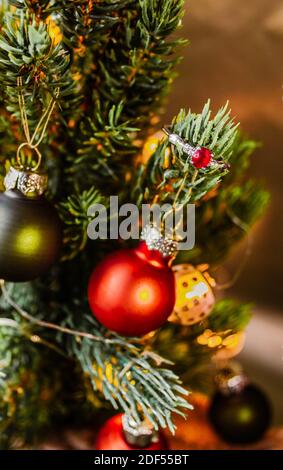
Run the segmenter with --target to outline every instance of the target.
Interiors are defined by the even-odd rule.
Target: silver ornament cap
[[[239,370],[235,370],[234,368],[227,366],[220,369],[216,375],[215,380],[216,385],[218,389],[222,394],[227,396],[240,393],[247,386],[249,382],[248,378],[243,372]]]
[[[47,174],[43,173],[36,172],[32,170],[19,167],[15,167],[11,166],[7,174],[4,179],[4,184],[7,192],[9,190],[15,189],[19,190],[22,194],[28,197],[40,196],[46,191],[48,183],[48,178]]]
[[[158,435],[157,431],[155,431],[153,427],[149,422],[145,420],[138,424],[134,420],[131,416],[124,414],[122,417],[122,423],[124,435],[127,443],[133,446],[142,447],[140,448],[146,447],[152,443],[158,441]]]
[[[160,229],[154,224],[149,224],[144,227],[141,234],[141,238],[146,244],[149,250],[155,250],[160,252],[164,258],[172,257],[176,254],[178,247],[178,243],[171,238],[167,236],[163,236]]]

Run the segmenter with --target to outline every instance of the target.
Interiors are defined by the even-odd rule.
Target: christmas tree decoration
[[[222,340],[221,347],[215,352],[214,357],[214,361],[226,361],[236,356],[241,352],[245,344],[246,334],[244,331],[240,331],[229,335]]]
[[[223,340],[222,339],[221,333],[215,333],[209,329],[206,329],[197,339],[198,344],[209,347],[210,348],[217,348],[222,345]]]
[[[88,289],[88,298],[91,309],[96,318],[107,328],[125,336],[141,336],[161,327],[166,321],[173,309],[175,301],[175,290],[174,275],[168,263],[176,249],[176,243],[169,239],[161,237],[155,228],[145,228],[142,235],[143,239],[135,249],[125,249],[109,254],[94,270],[90,278]]]
[[[250,317],[250,306],[214,304],[213,283],[205,268],[196,265],[203,262],[220,265],[225,255],[261,215],[268,200],[267,192],[255,181],[244,178],[250,157],[257,144],[242,137],[228,103],[213,113],[209,99],[200,111],[180,109],[172,118],[167,134],[155,133],[165,112],[164,105],[175,75],[179,46],[186,44],[176,31],[183,21],[185,0],[97,1],[12,0],[0,2],[1,25],[0,34],[0,134],[1,138],[0,175],[0,448],[34,447],[34,436],[58,422],[79,423],[82,430],[94,422],[93,436],[98,434],[96,415],[111,407],[128,415],[109,424],[111,432],[108,444],[97,441],[97,448],[166,448],[160,429],[173,434],[177,427],[176,415],[183,419],[192,406],[188,387],[209,390],[210,362],[220,351],[233,350],[237,332],[245,328]],[[101,221],[108,230],[120,209],[129,203],[142,212],[144,203],[155,214],[155,204],[161,209],[161,227],[168,230],[167,220],[182,204],[184,232],[193,230],[189,204],[195,204],[197,227],[195,248],[186,250],[176,216],[175,237],[180,244],[179,258],[196,266],[186,265],[183,280],[172,269],[177,243],[154,226],[145,228],[138,246],[120,240],[109,230],[91,239],[90,224]],[[41,145],[44,153],[44,165],[50,177],[46,194],[47,177],[41,171]],[[136,426],[141,413],[149,419],[156,433],[146,423]],[[109,197],[118,200],[118,210],[107,210]],[[4,187],[4,169],[11,168]],[[171,320],[187,327],[165,323],[172,314]],[[119,251],[112,250],[118,244],[126,249]],[[228,161],[232,163],[231,172],[227,175]],[[16,159],[13,152],[19,143]],[[60,250],[63,237],[64,249]]]
[[[246,376],[242,374],[236,374],[229,369],[224,369],[217,375],[217,383],[218,389],[212,399],[209,411],[209,416],[211,423],[219,435],[226,441],[230,443],[241,444],[245,444],[254,442],[260,439],[268,429],[271,421],[271,409],[270,404],[266,396],[256,385],[250,384]]]
[[[208,167],[215,168],[227,169],[231,166],[225,162],[215,160],[213,152],[209,148],[199,146],[195,147],[186,142],[178,135],[172,132],[168,127],[164,127],[163,131],[168,137],[168,141],[174,146],[182,150],[189,158],[190,163],[197,169],[204,169]]]
[[[124,414],[118,414],[107,420],[99,432],[94,446],[95,450],[167,450],[168,446],[165,438],[161,432],[156,432],[148,423],[143,422],[137,426],[132,419]]]
[[[173,271],[175,276],[176,290],[176,301],[173,312],[169,319],[169,321],[183,325],[193,325],[203,320],[209,315],[213,308],[215,301],[215,299],[212,287],[215,287],[215,281],[209,274],[207,270],[207,265],[202,265],[195,267],[189,264],[181,264],[173,267]]]
[[[59,257],[62,240],[62,226],[56,209],[43,195],[47,185],[47,176],[34,171],[11,167],[4,180],[6,191],[0,194],[0,279],[13,282],[24,282],[32,280],[46,272]]]
[[[231,330],[214,332],[210,329],[206,329],[202,334],[197,337],[197,343],[200,345],[205,346],[211,349],[216,349],[214,356],[215,362],[223,360],[224,361],[230,359],[239,354],[242,349],[244,345],[245,339],[245,333],[241,331],[234,333]]]

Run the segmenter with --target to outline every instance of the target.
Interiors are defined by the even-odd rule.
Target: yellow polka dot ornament
[[[211,312],[215,303],[215,297],[213,292],[213,288],[216,285],[215,281],[208,272],[208,265],[200,265],[196,267],[190,264],[181,264],[173,267],[173,271],[175,276],[176,294],[176,301],[174,310],[169,319],[169,321],[186,326],[196,324],[204,320]]]

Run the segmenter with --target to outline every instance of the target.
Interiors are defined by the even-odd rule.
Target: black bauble
[[[224,395],[220,392],[216,392],[212,400],[209,412],[210,421],[218,434],[226,441],[230,443],[241,444],[254,442],[260,439],[268,428],[271,421],[271,408],[268,400],[263,392],[255,385],[249,384],[240,392],[228,395]]]
[[[15,188],[0,194],[0,279],[13,282],[24,282],[32,280],[39,276],[48,270],[51,265],[58,259],[62,242],[62,226],[57,211],[48,201],[44,196],[34,197],[27,197]]]

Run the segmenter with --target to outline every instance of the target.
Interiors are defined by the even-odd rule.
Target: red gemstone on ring
[[[204,147],[200,147],[202,148],[197,149],[193,155],[192,158],[192,163],[195,167],[199,169],[207,167],[211,161],[213,156],[212,152],[208,149]]]

